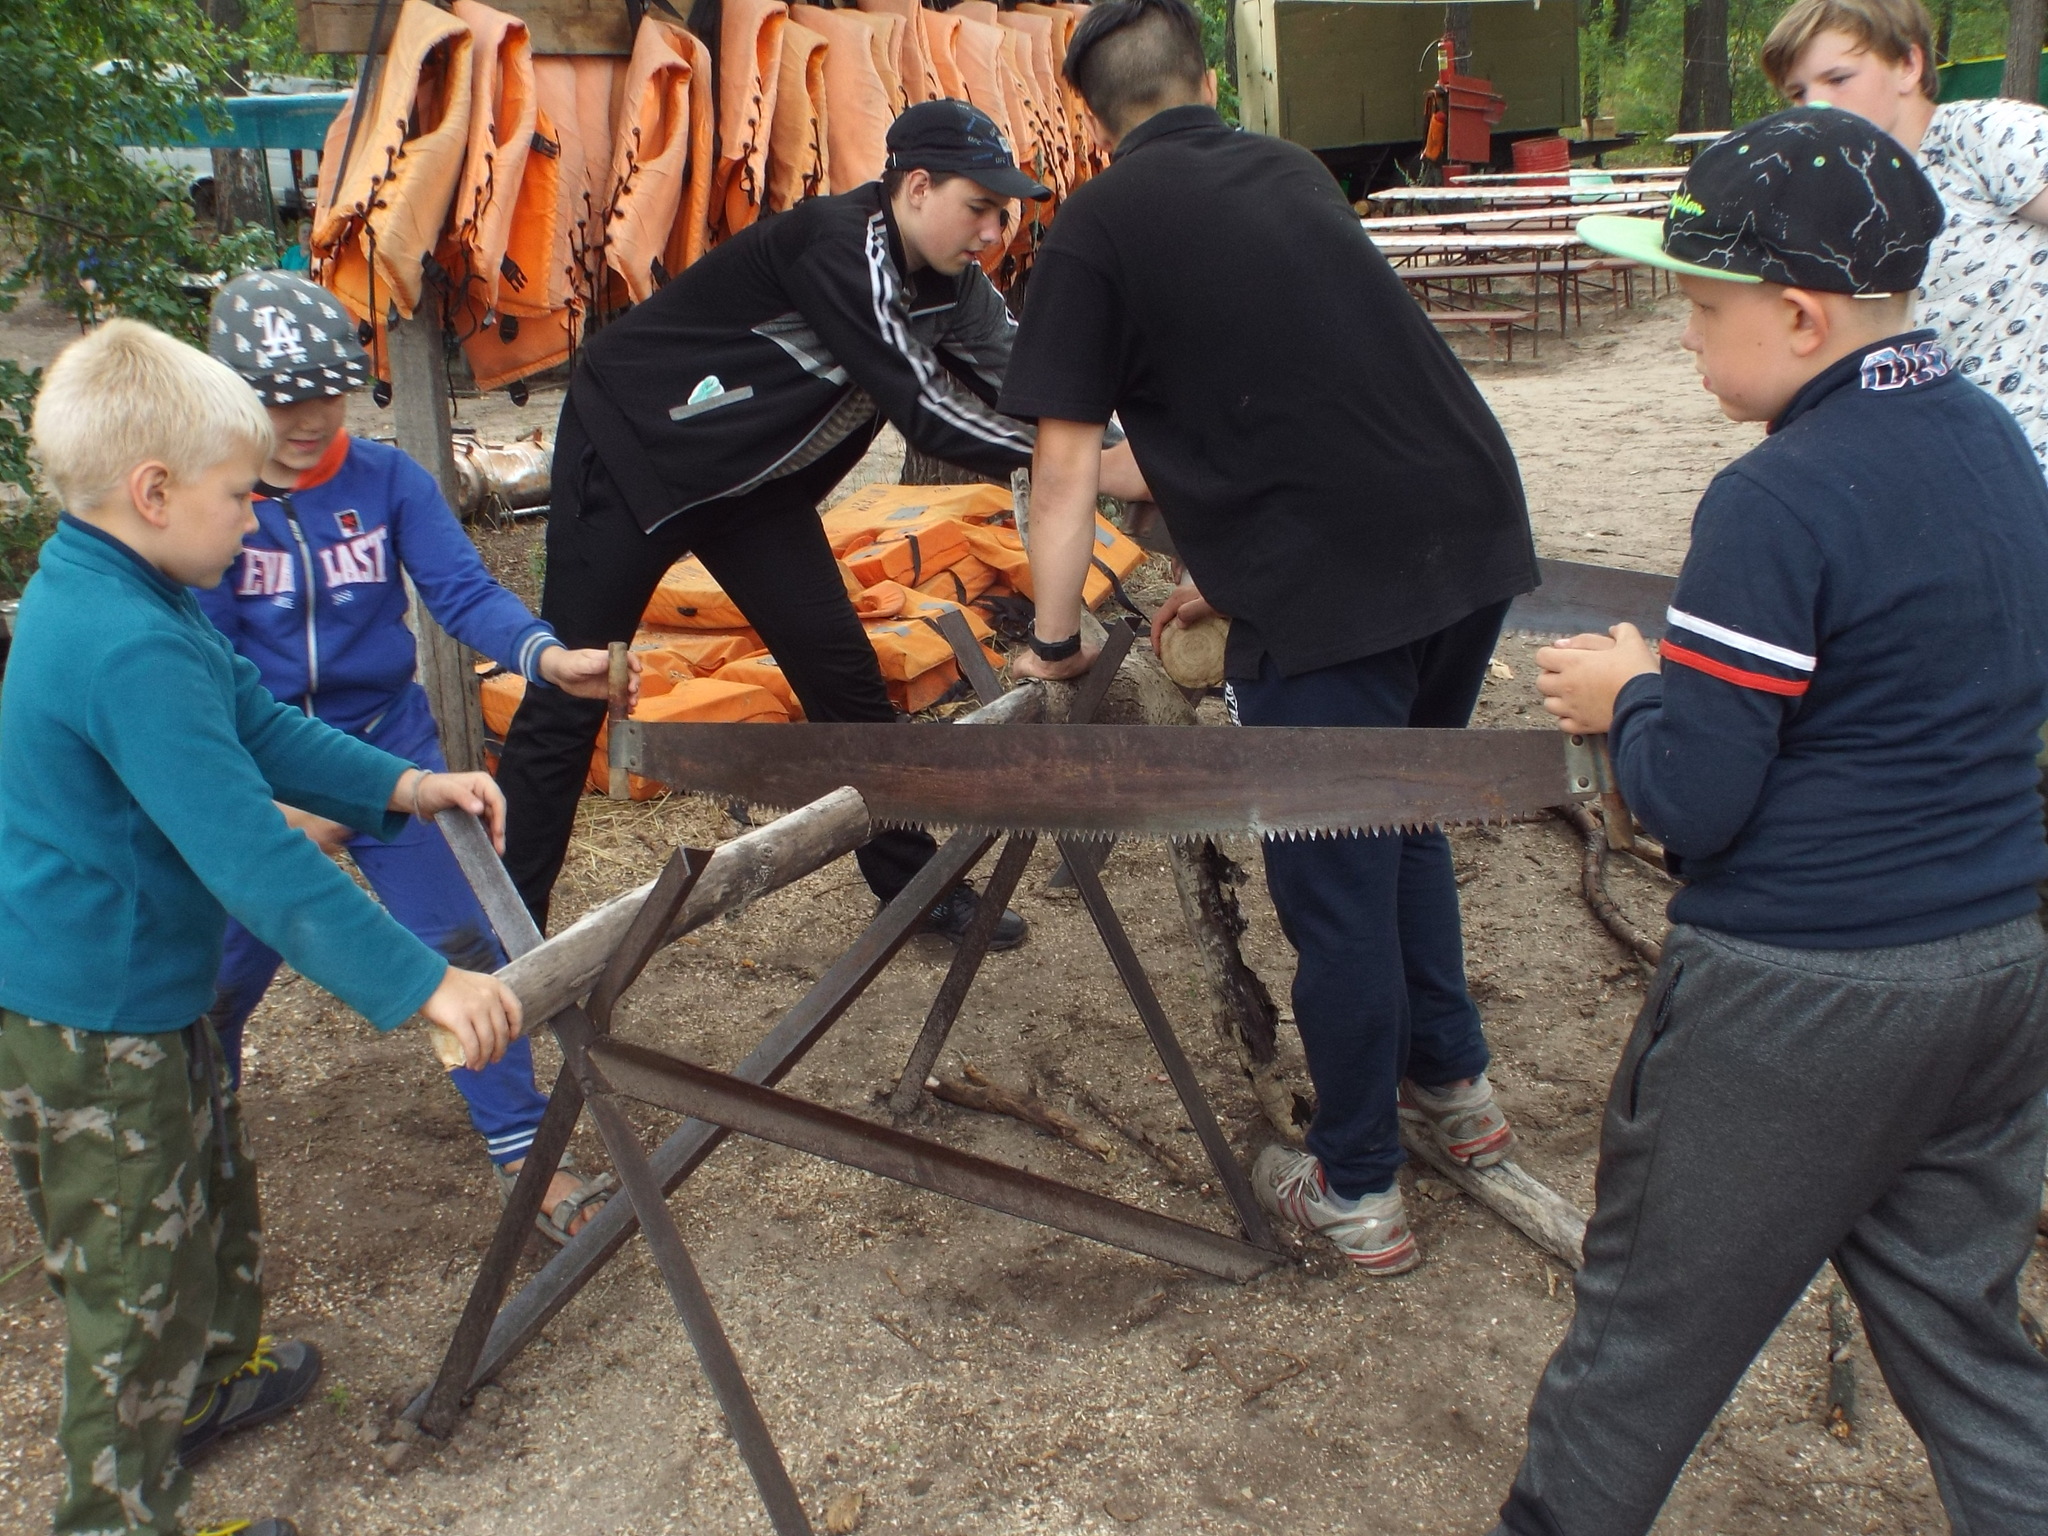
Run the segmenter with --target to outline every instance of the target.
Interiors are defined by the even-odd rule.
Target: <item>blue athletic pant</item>
[[[1490,1059],[1480,1019],[1466,988],[1459,903],[1448,841],[1440,830],[1421,833],[1268,841],[1263,846],[1269,889],[1284,932],[1299,955],[1291,999],[1318,1103],[1306,1140],[1335,1192],[1346,1199],[1389,1188],[1404,1157],[1399,1144],[1398,1089],[1404,1076],[1431,1088],[1477,1076]],[[1428,637],[1355,661],[1285,678],[1267,655],[1257,678],[1228,684],[1233,717],[1243,726],[1464,727],[1476,702],[1508,605],[1489,606]]]
[[[351,858],[394,919],[459,968],[489,972],[504,964],[504,956],[486,918],[439,830],[430,821],[412,820],[394,842],[358,835],[347,844]],[[480,1071],[458,1068],[449,1074],[467,1102],[472,1122],[494,1162],[502,1164],[524,1158],[547,1103],[535,1084],[530,1044],[523,1036],[513,1041],[500,1061]],[[238,1088],[243,1027],[267,990],[281,962],[278,954],[231,918],[211,1016]],[[425,692],[413,684],[358,737],[435,773],[446,769]]]

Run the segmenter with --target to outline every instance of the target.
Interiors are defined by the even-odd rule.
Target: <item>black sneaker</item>
[[[929,914],[921,931],[938,935],[956,944],[962,940],[979,907],[980,898],[972,885],[963,882]],[[1015,949],[1024,942],[1028,932],[1027,922],[1016,911],[1006,909],[997,923],[989,945],[990,952]]]
[[[222,1436],[263,1423],[288,1412],[307,1396],[321,1374],[322,1360],[316,1346],[297,1340],[275,1341],[266,1336],[260,1339],[255,1353],[239,1369],[196,1402],[184,1421],[178,1451],[183,1466],[194,1466]],[[264,1536],[262,1521],[248,1527],[253,1536]],[[292,1536],[289,1524],[282,1524],[280,1536]]]
[[[292,1522],[281,1517],[271,1517],[257,1520],[237,1520],[221,1525],[208,1527],[193,1533],[193,1536],[299,1536],[298,1529]]]

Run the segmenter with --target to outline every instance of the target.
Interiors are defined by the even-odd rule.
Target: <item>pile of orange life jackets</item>
[[[588,325],[645,298],[715,243],[803,198],[847,190],[881,175],[889,124],[907,105],[941,96],[969,100],[998,123],[1022,168],[1055,191],[1054,200],[1016,211],[1011,236],[982,257],[990,276],[1006,284],[1024,270],[1065,194],[1106,162],[1090,146],[1079,103],[1057,68],[1085,6],[962,0],[947,12],[924,9],[917,0],[858,0],[858,9],[768,0],[724,0],[717,39],[703,39],[649,12],[640,19],[631,56],[535,56],[525,22],[472,0],[441,9],[425,0],[404,0],[386,56],[328,130],[311,238],[314,275],[370,327],[377,372],[388,378],[383,329],[390,311],[409,318],[435,288],[480,388],[496,388],[567,361]]]
[[[945,611],[959,609],[983,645],[993,638],[988,599],[1033,595],[1029,562],[1014,520],[1011,492],[1005,487],[980,484],[935,486],[869,485],[822,514],[824,530],[897,708],[913,713],[939,702],[961,678],[957,660],[937,624]],[[802,710],[773,656],[699,560],[690,557],[675,563],[657,588],[633,644],[641,659],[641,700],[632,717],[651,720],[756,721],[802,720]],[[1139,545],[1098,517],[1094,557],[1083,595],[1091,609],[1102,604],[1145,557]],[[501,741],[526,686],[516,673],[495,671],[481,685],[486,730]],[[608,784],[607,744],[601,736],[586,783],[593,792],[604,792]],[[660,794],[662,786],[634,778],[635,799]]]

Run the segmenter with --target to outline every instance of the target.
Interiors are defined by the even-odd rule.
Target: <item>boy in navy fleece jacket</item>
[[[1729,417],[1770,423],[1767,439],[1717,477],[1700,504],[1659,660],[1630,625],[1539,652],[1546,705],[1570,731],[1607,731],[1622,792],[1684,877],[1661,967],[1612,1083],[1574,1320],[1532,1403],[1527,1454],[1500,1519],[1513,1536],[1630,1536],[1648,1530],[1691,1449],[1770,1333],[1830,1258],[1857,1302],[1887,1385],[1922,1439],[1953,1526],[1978,1536],[2039,1532],[2048,1502],[2048,1365],[2020,1328],[2016,1282],[2032,1248],[2048,1128],[2048,966],[2033,887],[2048,871],[2033,758],[2048,705],[2048,490],[2014,419],[1955,370],[1931,332],[1909,330],[1910,305],[1943,213],[1908,152],[1858,117],[1813,106],[1741,128],[1699,156],[1665,223],[1596,217],[1580,225],[1590,243],[1675,270],[1694,308],[1684,341]]]
[[[433,618],[456,639],[543,687],[604,698],[608,658],[603,650],[570,651],[490,574],[428,473],[394,446],[351,440],[343,429],[346,395],[367,380],[367,361],[337,300],[287,272],[241,275],[222,290],[213,307],[209,348],[258,392],[276,434],[254,505],[258,524],[225,581],[197,593],[200,605],[277,698],[431,772],[446,769],[425,692],[416,681],[416,640],[407,625],[409,574]],[[393,917],[454,965],[489,972],[505,962],[492,930],[437,827],[418,821],[389,842],[291,807],[285,815],[329,852],[347,851]],[[535,1084],[530,1047],[523,1038],[487,1071],[450,1074],[506,1187],[522,1164],[547,1102]],[[243,1029],[279,968],[278,953],[238,922],[230,925],[211,1016],[238,1083]],[[610,1175],[584,1181],[566,1168],[555,1176],[537,1224],[550,1239],[564,1241],[612,1186]]]
[[[263,413],[233,374],[193,349],[131,321],[115,321],[68,347],[51,368],[34,410],[33,441],[66,510],[23,596],[0,708],[0,1131],[45,1249],[44,1270],[64,1309],[68,1338],[59,1435],[68,1477],[53,1526],[58,1533],[178,1532],[194,1459],[223,1434],[271,1418],[301,1401],[321,1372],[311,1344],[260,1339],[262,1249],[252,1155],[208,1019],[227,908],[382,1030],[420,1011],[458,1037],[473,1068],[498,1058],[518,1025],[518,1001],[493,977],[456,969],[393,921],[286,823],[273,801],[282,798],[393,837],[413,818],[456,806],[487,816],[502,843],[503,800],[487,775],[428,773],[275,701],[200,612],[187,586],[215,583],[236,557],[270,435]],[[290,1536],[289,1521],[247,1524],[245,1536]]]

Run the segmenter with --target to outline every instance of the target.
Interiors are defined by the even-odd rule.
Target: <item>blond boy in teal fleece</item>
[[[68,1482],[53,1521],[57,1533],[177,1532],[191,1483],[183,1461],[220,1434],[276,1416],[304,1397],[320,1370],[307,1343],[259,1341],[261,1246],[254,1163],[206,1016],[229,912],[308,976],[387,1030],[419,1012],[457,1037],[471,1068],[497,1059],[520,1026],[517,999],[492,977],[456,970],[382,911],[282,815],[280,803],[393,836],[406,818],[457,806],[483,816],[501,838],[503,801],[485,775],[428,774],[275,701],[200,610],[188,588],[218,583],[254,524],[250,495],[272,439],[266,415],[246,384],[207,355],[135,322],[113,321],[67,348],[50,369],[34,414],[34,444],[66,510],[24,594],[0,700],[0,1129],[46,1249],[46,1272],[66,1311],[69,1334],[60,1431]],[[286,1520],[227,1528],[290,1536]]]

